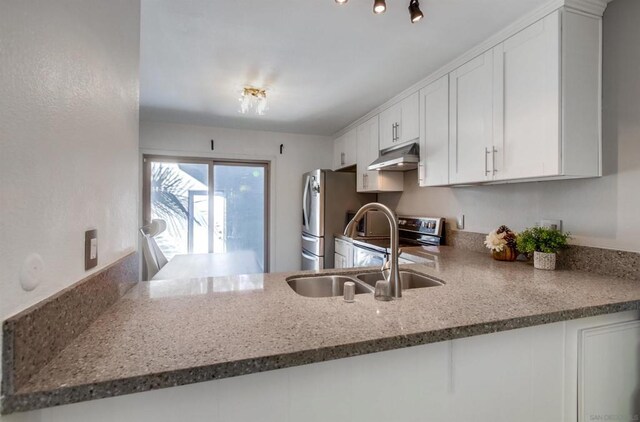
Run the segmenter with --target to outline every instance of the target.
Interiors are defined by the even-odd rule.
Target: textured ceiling
[[[340,129],[525,14],[543,4],[544,0],[421,0],[421,6],[426,18],[416,24],[410,24],[407,8],[408,0],[388,0],[388,11],[382,15],[373,15],[370,0],[350,0],[346,6],[339,6],[332,0],[252,0],[236,1],[208,0],[142,0],[141,64],[141,118],[146,119],[262,130],[329,135]],[[268,90],[269,108],[265,116],[239,114],[239,93],[244,85],[264,87]]]

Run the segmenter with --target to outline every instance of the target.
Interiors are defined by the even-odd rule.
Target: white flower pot
[[[536,251],[534,254],[534,268],[538,269],[547,270],[555,270],[556,266],[556,253],[545,253]]]

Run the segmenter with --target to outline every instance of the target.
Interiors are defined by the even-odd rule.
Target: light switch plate
[[[459,214],[457,217],[456,226],[458,230],[463,230],[465,225],[465,218],[464,214]]]
[[[97,230],[93,229],[85,232],[85,270],[88,270],[97,266],[98,262],[97,234]]]

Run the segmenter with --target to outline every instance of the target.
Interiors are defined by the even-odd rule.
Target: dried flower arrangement
[[[507,261],[515,261],[518,255],[517,248],[517,233],[512,231],[507,226],[503,225],[496,230],[488,234],[484,242],[485,246],[492,251],[493,259]]]

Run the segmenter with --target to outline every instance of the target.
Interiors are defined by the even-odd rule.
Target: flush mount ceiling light
[[[267,108],[267,101],[266,92],[264,89],[252,87],[245,87],[239,99],[240,103],[240,112],[245,115],[250,109],[254,109],[257,115],[264,115]]]
[[[411,23],[415,23],[422,19],[424,15],[423,14],[420,9],[418,0],[410,0],[408,10],[409,8]],[[373,9],[374,14],[383,14],[386,10],[386,0],[374,0]],[[335,0],[336,3],[340,5],[345,5],[349,0]]]

